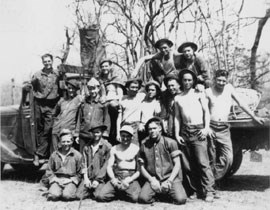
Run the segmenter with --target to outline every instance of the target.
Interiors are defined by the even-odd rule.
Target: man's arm
[[[122,121],[123,113],[123,109],[120,103],[118,111],[118,115],[116,123],[116,135],[117,133],[116,137],[117,139],[115,140],[120,141],[120,130]]]
[[[264,120],[262,118],[256,117],[254,113],[252,113],[252,112],[246,103],[243,102],[237,94],[234,88],[233,87],[231,95],[233,99],[247,114],[255,121],[259,124],[262,125],[264,124]]]
[[[202,83],[207,87],[209,87],[211,83],[210,79],[209,72],[210,71],[209,66],[205,59],[200,56],[197,56],[196,54],[196,61],[200,68],[200,72],[199,72],[200,74],[198,76],[198,81]]]
[[[139,70],[143,64],[149,60],[154,56],[157,54],[150,54],[152,55],[147,55],[139,59],[133,71],[132,70],[131,78],[133,78],[137,76],[139,71]]]
[[[179,97],[175,97],[174,110],[175,112],[174,123],[175,137],[177,141],[180,145],[183,145],[184,144],[184,140],[180,135],[181,118],[181,112],[179,104],[179,101],[176,99]]]
[[[174,166],[171,174],[169,178],[168,177],[168,181],[173,182],[176,177],[179,173],[181,166],[180,160],[179,156],[177,156],[173,158],[173,162]]]

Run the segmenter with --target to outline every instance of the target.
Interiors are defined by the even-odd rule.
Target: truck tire
[[[42,166],[42,164],[41,164],[38,166],[36,166],[32,164],[11,164],[11,165],[15,171],[16,170],[17,172],[24,173],[29,173],[38,171]]]
[[[237,152],[237,153],[234,154],[233,161],[231,168],[229,169],[225,175],[225,177],[229,177],[236,173],[240,167],[242,162],[243,156],[242,150],[240,148]]]

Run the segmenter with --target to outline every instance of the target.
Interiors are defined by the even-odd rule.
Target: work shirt
[[[78,114],[78,118],[76,127],[75,136],[79,135],[80,137],[85,138],[89,138],[90,134],[89,129],[96,126],[96,125],[103,124],[107,126],[107,129],[105,134],[108,135],[110,130],[110,117],[108,113],[108,109],[106,105],[100,101],[98,97],[92,101],[86,98],[84,102],[80,105]]]
[[[101,139],[98,145],[98,147],[94,154],[92,144],[87,144],[83,149],[82,153],[83,155],[82,168],[82,172],[83,174],[87,173],[88,177],[91,181],[95,180],[99,182],[104,182],[106,177],[106,170],[108,161],[110,154],[111,144],[107,141],[103,139]]]
[[[198,83],[203,84],[204,84],[208,87],[210,83],[209,70],[210,72],[209,66],[208,66],[206,61],[201,57],[197,55],[194,55],[194,58],[191,60],[187,60],[183,54],[181,54],[180,57],[179,70],[187,69],[192,71],[198,76],[202,75],[201,76],[203,77],[203,81],[198,80]]]
[[[142,143],[140,151],[140,158],[143,160],[145,168],[150,175],[155,177],[161,182],[167,180],[170,176],[174,167],[173,158],[180,156],[181,152],[178,148],[177,142],[173,139],[163,136],[159,136],[158,139],[154,140],[149,138],[151,137],[147,137]],[[174,181],[182,180],[182,177],[180,177],[180,172],[177,177],[176,177]]]
[[[72,99],[68,100],[61,98],[58,102],[55,109],[55,115],[57,115],[55,119],[54,120],[52,134],[59,134],[62,129],[65,128],[70,130],[73,132],[75,131],[76,123],[76,115],[78,111],[78,109],[82,101],[82,96],[78,95]]]
[[[53,152],[48,161],[49,174],[53,174],[50,176],[49,180],[51,180],[55,177],[60,178],[67,178],[71,179],[73,183],[77,185],[79,183],[80,179],[81,168],[82,160],[82,156],[78,151],[73,148],[71,148],[64,160],[62,158],[60,154],[60,151],[57,151]]]
[[[34,74],[32,78],[31,83],[33,87],[33,94],[35,98],[42,99],[56,99],[59,95],[58,91],[59,73],[57,70],[52,70],[49,74],[45,73],[44,69],[42,69]]]
[[[143,101],[142,102],[140,106],[141,110],[141,120],[140,118],[141,123],[146,124],[147,121],[151,118],[155,116],[159,116],[161,112],[161,108],[160,101],[155,99],[151,101],[150,102],[145,100]]]

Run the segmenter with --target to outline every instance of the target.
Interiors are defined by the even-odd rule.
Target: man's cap
[[[100,130],[105,131],[107,128],[107,126],[103,124],[100,124],[96,125],[90,128],[88,131],[91,132],[96,129],[102,129]]]
[[[194,87],[197,83],[197,76],[193,71],[186,69],[182,69],[184,70],[181,70],[179,74],[179,80],[181,85],[182,83],[182,81],[184,74],[188,73],[192,75],[194,83],[193,85]]]
[[[125,125],[120,128],[120,132],[126,132],[133,136],[134,134],[134,128],[133,130],[132,126],[128,125]]]
[[[191,42],[185,42],[183,43],[179,46],[178,51],[180,53],[182,53],[184,48],[189,47],[190,47],[195,51],[193,52],[197,51],[198,47],[195,43]]]
[[[148,130],[148,128],[149,124],[153,122],[157,122],[162,124],[162,119],[158,117],[153,117],[151,118],[147,121],[145,125],[145,129]]]
[[[142,85],[142,80],[139,78],[131,78],[127,80],[125,84],[125,87],[128,88],[130,84],[130,83],[135,82],[137,81],[139,84],[139,89]]]
[[[60,135],[59,136],[61,137],[66,135],[70,135],[72,138],[72,132],[68,129],[65,128],[60,131]]]
[[[153,80],[150,81],[145,84],[145,89],[146,89],[151,85],[155,85],[157,90],[160,90],[160,85],[157,81]]]
[[[105,87],[106,86],[110,84],[116,84],[120,86],[123,90],[124,91],[125,91],[125,87],[122,80],[118,78],[116,78],[111,81],[104,83]]]
[[[100,61],[99,66],[101,67],[102,64],[106,62],[108,62],[110,66],[111,65],[112,65],[113,62],[109,59],[104,59]]]
[[[158,49],[158,47],[159,49],[161,45],[165,43],[166,44],[170,47],[174,46],[173,45],[173,42],[170,40],[166,38],[162,38],[164,39],[159,39],[154,45],[154,47]]]
[[[100,82],[94,77],[93,77],[88,81],[87,86],[100,86]]]
[[[165,80],[163,80],[166,87],[167,87],[168,81],[172,80],[176,80],[179,85],[180,83],[179,79],[176,75],[172,74],[169,74],[171,75],[167,75],[164,79]]]
[[[76,90],[80,89],[80,87],[79,82],[75,79],[71,79],[67,81],[66,82],[67,86],[68,84],[72,86],[76,89],[78,89]]]

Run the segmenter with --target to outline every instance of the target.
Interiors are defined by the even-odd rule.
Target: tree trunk
[[[256,65],[257,51],[258,47],[262,32],[264,26],[270,16],[270,8],[267,8],[265,16],[261,19],[259,21],[257,31],[255,38],[255,40],[251,50],[250,65],[250,85],[252,89],[255,89],[257,84],[256,77]]]

